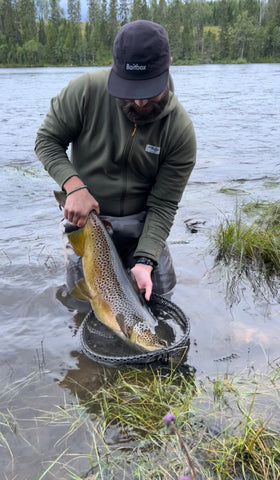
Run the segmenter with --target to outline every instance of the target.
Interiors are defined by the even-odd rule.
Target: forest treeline
[[[237,62],[280,62],[280,0],[220,0],[212,1],[190,0],[131,0],[88,0],[87,21],[82,22],[80,0],[67,0],[67,13],[61,8],[59,0],[0,0],[0,65],[5,66],[84,65],[106,65],[112,62],[112,45],[118,29],[125,23],[138,19],[145,19],[161,23],[168,32],[174,64]]]

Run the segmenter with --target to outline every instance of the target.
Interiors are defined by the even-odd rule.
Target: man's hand
[[[77,191],[73,193],[67,197],[64,209],[64,216],[71,222],[79,227],[83,227],[87,220],[88,215],[90,211],[95,210],[98,215],[100,213],[99,208],[98,202],[94,198],[88,191],[87,189],[83,189]]]
[[[82,188],[70,194],[66,199],[64,210],[64,214],[65,218],[80,228],[84,226],[87,220],[88,215],[90,211],[95,210],[98,215],[100,213],[99,204],[86,188]],[[67,193],[75,188],[83,185],[82,181],[77,177],[72,177],[64,183],[63,187]]]
[[[152,266],[147,265],[138,263],[131,270],[137,282],[140,291],[145,291],[145,299],[149,302],[152,291],[153,283],[152,285],[151,274],[153,269]]]

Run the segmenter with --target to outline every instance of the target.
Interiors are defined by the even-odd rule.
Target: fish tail
[[[55,191],[53,192],[55,197],[57,201],[60,206],[60,207],[64,207],[65,205],[66,200],[66,196],[65,192],[61,191]]]

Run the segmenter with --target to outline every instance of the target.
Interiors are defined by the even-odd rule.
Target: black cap
[[[120,29],[115,39],[113,50],[114,63],[109,76],[108,85],[108,91],[112,96],[125,99],[145,99],[154,97],[161,93],[166,87],[168,83],[170,60],[170,50],[168,37],[164,28],[160,25],[156,23],[144,20],[136,20],[125,25]]]

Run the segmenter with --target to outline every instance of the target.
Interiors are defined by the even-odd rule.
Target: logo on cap
[[[145,71],[147,70],[147,66],[146,64],[132,63],[134,64],[128,63],[126,63],[125,69],[128,71]]]

